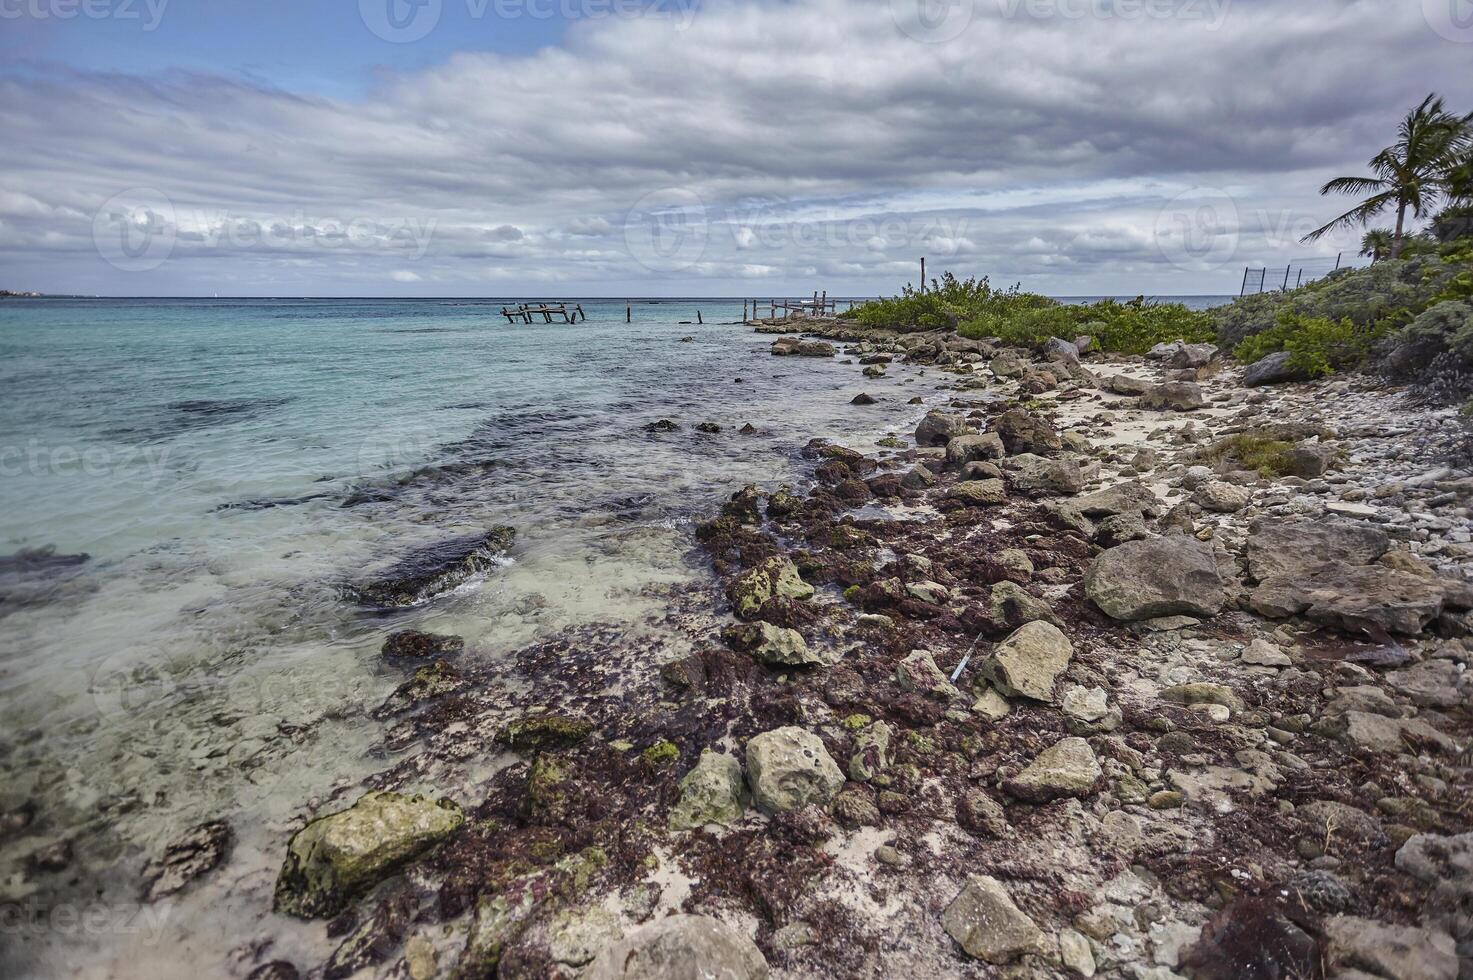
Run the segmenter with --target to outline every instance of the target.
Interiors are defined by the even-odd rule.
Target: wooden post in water
[[[822,291],[821,300],[821,306],[819,311],[820,315],[826,314],[828,306],[827,293],[826,289]]]
[[[748,320],[747,312],[748,308],[748,302],[745,298],[744,301],[742,319],[744,323]]]
[[[699,325],[703,325],[703,320],[701,311],[698,308],[697,313],[697,322]]]
[[[632,305],[626,301],[626,323],[630,323],[632,319]]]

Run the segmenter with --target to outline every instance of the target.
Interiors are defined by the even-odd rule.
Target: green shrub
[[[1230,469],[1254,470],[1267,479],[1283,475],[1291,469],[1290,452],[1294,447],[1293,443],[1257,432],[1250,431],[1233,435],[1216,441],[1196,454],[1196,460],[1215,467],[1228,461]]]
[[[1280,312],[1275,326],[1245,339],[1234,348],[1234,355],[1243,363],[1252,363],[1272,353],[1286,350],[1291,354],[1287,365],[1312,377],[1327,376],[1337,371],[1358,368],[1365,365],[1377,339],[1384,335],[1384,329],[1376,326],[1362,327],[1347,317],[1337,321],[1324,317],[1311,317],[1285,310]]]

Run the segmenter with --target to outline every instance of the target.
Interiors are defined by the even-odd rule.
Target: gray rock
[[[1060,360],[1074,364],[1079,363],[1080,351],[1072,342],[1055,337],[1049,339],[1043,346],[1042,352],[1046,359],[1053,360]]]
[[[1205,408],[1207,404],[1198,385],[1191,382],[1174,381],[1154,386],[1146,391],[1141,397],[1141,407],[1151,410],[1193,411]]]
[[[1067,668],[1073,654],[1072,644],[1062,631],[1050,623],[1039,621],[1023,625],[998,644],[993,653],[981,666],[980,671],[1001,694],[1049,702],[1053,700],[1053,691],[1056,680]]]
[[[1151,536],[1146,526],[1145,519],[1140,513],[1131,512],[1114,515],[1106,518],[1095,527],[1092,539],[1101,546],[1108,549],[1127,542],[1146,539]]]
[[[1011,378],[1021,376],[1027,368],[1026,363],[1015,353],[1011,351],[1004,351],[993,358],[989,364],[990,371],[999,379]]]
[[[1388,685],[1421,707],[1444,709],[1456,708],[1468,700],[1471,677],[1449,660],[1431,660],[1403,669],[1388,673],[1383,677]]]
[[[1460,971],[1453,938],[1442,931],[1408,926],[1395,926],[1353,916],[1335,916],[1325,921],[1324,928],[1328,942],[1327,959],[1332,970],[1360,970],[1391,980],[1456,980]]]
[[[1209,482],[1199,487],[1193,495],[1193,501],[1207,511],[1219,513],[1234,513],[1246,507],[1251,499],[1251,493],[1248,489],[1221,482]]]
[[[937,666],[931,653],[925,650],[914,650],[897,665],[897,682],[903,690],[945,700],[962,696],[950,682],[947,676]]]
[[[747,743],[746,752],[748,775],[754,801],[759,808],[769,813],[796,809],[811,803],[825,806],[844,785],[844,775],[816,735],[793,725],[756,735]]]
[[[1267,355],[1249,366],[1244,372],[1243,383],[1246,387],[1257,387],[1295,381],[1306,380],[1309,376],[1304,372],[1290,367],[1288,363],[1292,356],[1291,352],[1283,351]]]
[[[857,782],[867,782],[884,772],[889,767],[891,730],[889,725],[881,720],[869,724],[855,735],[855,750],[850,760],[848,772],[850,778]]]
[[[970,433],[972,430],[966,419],[958,415],[948,413],[937,410],[933,410],[926,415],[919,424],[915,432],[915,439],[918,445],[924,447],[945,447],[953,438]]]
[[[717,919],[702,915],[675,915],[653,921],[603,949],[582,975],[582,980],[765,980],[769,975],[768,967],[760,951],[748,937]]]
[[[1011,473],[1014,488],[1019,492],[1030,495],[1071,495],[1080,493],[1088,481],[1098,470],[1098,464],[1093,461],[1074,457],[1045,458],[1029,453],[1016,456],[1008,460],[1005,465]]]
[[[691,829],[709,824],[732,824],[740,818],[745,808],[746,795],[740,763],[736,758],[706,749],[696,764],[680,781],[681,797],[670,814],[670,826],[676,830]]]
[[[1115,375],[1105,380],[1104,387],[1116,394],[1129,397],[1135,397],[1145,394],[1151,387],[1150,382],[1124,375]]]
[[[1340,521],[1281,521],[1259,520],[1251,526],[1246,548],[1249,576],[1257,581],[1306,569],[1328,562],[1337,562],[1355,565],[1370,564],[1380,558],[1391,545],[1386,531],[1370,526]]]
[[[1371,627],[1396,634],[1417,635],[1442,613],[1446,596],[1440,584],[1420,576],[1379,565],[1361,566],[1327,563],[1294,573],[1274,576],[1262,581],[1250,598],[1250,608],[1264,616],[1277,619],[1301,614],[1311,621],[1357,634]]]
[[[1128,481],[1079,498],[1073,505],[1086,517],[1095,518],[1126,514],[1158,516],[1164,511],[1160,499],[1150,487],[1138,481]]]
[[[1000,479],[984,479],[982,480],[967,480],[957,483],[946,492],[946,496],[950,499],[958,501],[968,506],[986,507],[1003,505],[1008,500],[1006,484]]]
[[[1056,429],[1044,419],[1022,407],[1015,407],[1005,412],[992,421],[992,429],[1000,436],[1008,453],[1049,453],[1062,449],[1062,440]]]
[[[1256,638],[1245,649],[1241,657],[1242,663],[1255,666],[1286,667],[1292,664],[1291,659],[1276,645],[1262,638]]]
[[[921,491],[933,486],[937,481],[936,474],[924,465],[915,465],[901,480],[901,484],[904,488],[915,491]]]
[[[953,438],[946,444],[946,459],[949,466],[960,469],[970,462],[997,459],[1002,458],[1006,453],[1000,436],[995,431],[981,434],[962,435]]]
[[[1168,367],[1180,369],[1191,369],[1203,367],[1209,364],[1218,354],[1218,349],[1215,345],[1208,343],[1199,343],[1193,344],[1179,343],[1175,350],[1164,359]]]
[[[1226,602],[1226,592],[1211,545],[1184,535],[1129,542],[1107,550],[1093,561],[1084,578],[1085,594],[1106,614],[1117,620],[1131,621],[1176,615],[1211,617],[1221,611]]]
[[[1017,776],[1005,782],[1004,789],[1011,796],[1028,802],[1041,803],[1065,797],[1083,797],[1092,793],[1102,777],[1103,772],[1088,743],[1082,738],[1070,736],[1062,739],[1041,753]]]
[[[1002,884],[990,876],[973,874],[942,914],[942,926],[969,956],[993,964],[1006,964],[1024,954],[1040,954],[1045,952],[1044,935],[1034,922],[1016,906]]]
[[[754,623],[738,624],[723,631],[723,637],[733,648],[747,652],[760,661],[770,664],[795,666],[822,663],[822,657],[809,650],[803,636],[794,629],[776,626],[763,620]]]

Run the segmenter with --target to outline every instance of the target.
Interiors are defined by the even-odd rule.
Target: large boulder
[[[1030,495],[1071,495],[1080,493],[1088,481],[1098,473],[1098,465],[1095,461],[1072,456],[1047,458],[1028,453],[1010,458],[1005,465],[1011,474],[1013,486],[1018,492]]]
[[[1337,976],[1355,975],[1393,978],[1397,980],[1455,980],[1459,975],[1459,964],[1454,939],[1441,930],[1387,924],[1355,916],[1335,916],[1325,921],[1324,930],[1328,944],[1326,960]]]
[[[1001,479],[985,479],[983,480],[964,480],[952,486],[947,492],[946,496],[967,506],[982,507],[998,506],[1007,502],[1007,488]]]
[[[405,863],[456,831],[465,819],[459,807],[450,801],[386,792],[369,792],[348,809],[317,818],[292,837],[275,887],[274,908],[278,912],[305,918],[333,916]]]
[[[952,438],[946,445],[946,458],[948,465],[960,469],[970,462],[997,459],[1005,455],[1005,448],[998,434],[994,432],[963,435]]]
[[[1079,364],[1080,350],[1073,342],[1054,337],[1052,337],[1043,345],[1042,352],[1046,359],[1054,361],[1061,361],[1071,364]]]
[[[1207,404],[1199,386],[1191,382],[1174,381],[1157,385],[1147,390],[1141,397],[1141,406],[1146,409],[1162,411],[1193,411],[1205,408]]]
[[[1073,502],[1075,509],[1085,516],[1093,519],[1131,513],[1157,517],[1164,511],[1160,499],[1150,487],[1140,481],[1130,481],[1118,484],[1085,496]]]
[[[844,775],[816,735],[793,725],[756,735],[747,743],[746,752],[748,775],[755,804],[767,813],[797,809],[812,803],[825,806],[844,785]]]
[[[1103,771],[1088,743],[1083,738],[1071,736],[1062,739],[1038,755],[1021,773],[1004,783],[1004,790],[1014,798],[1033,803],[1042,803],[1065,797],[1083,797],[1093,792],[1103,775]]]
[[[1246,546],[1246,555],[1250,579],[1261,581],[1275,576],[1297,573],[1327,562],[1365,565],[1377,561],[1388,549],[1391,541],[1385,531],[1372,526],[1339,521],[1262,521],[1252,524]]]
[[[746,794],[740,762],[730,755],[704,750],[696,766],[680,780],[681,798],[672,810],[669,821],[673,829],[691,829],[710,824],[730,824],[739,819],[745,808]]]
[[[1007,696],[1019,696],[1046,702],[1052,701],[1055,681],[1067,668],[1073,654],[1072,644],[1064,633],[1051,623],[1039,621],[1025,624],[996,645],[991,657],[982,664],[980,672],[1001,693]]]
[[[1005,887],[993,877],[973,874],[942,914],[942,925],[968,956],[993,964],[1006,964],[1024,954],[1043,954],[1047,951],[1044,934],[1034,922],[1015,905]]]
[[[1305,380],[1309,377],[1307,373],[1290,365],[1292,353],[1285,351],[1269,354],[1249,366],[1244,373],[1243,384],[1248,387],[1256,387]]]
[[[1001,439],[1008,453],[1046,453],[1061,450],[1063,443],[1056,429],[1044,419],[1022,407],[1013,407],[993,420],[992,428]]]
[[[1173,351],[1163,359],[1167,367],[1179,369],[1193,369],[1205,367],[1218,355],[1218,349],[1215,345],[1208,343],[1189,344],[1177,341]]]
[[[1132,621],[1175,615],[1210,617],[1221,611],[1228,597],[1211,544],[1183,535],[1173,535],[1167,537],[1130,541],[1105,551],[1094,560],[1084,578],[1085,594],[1106,614],[1117,620]]]
[[[778,555],[768,558],[736,580],[729,588],[728,593],[737,616],[744,619],[752,619],[759,615],[764,604],[774,598],[798,600],[810,599],[814,593],[813,587],[801,579],[797,566],[785,557]]]
[[[972,429],[965,418],[959,415],[934,410],[927,413],[917,427],[914,438],[920,447],[945,447],[954,438],[970,433]]]
[[[1254,611],[1271,619],[1302,615],[1311,621],[1357,634],[1373,627],[1386,632],[1413,635],[1421,633],[1443,610],[1448,594],[1438,581],[1379,565],[1357,565],[1329,562],[1290,573],[1268,577],[1260,583],[1249,601]]]
[[[768,967],[760,951],[750,938],[711,916],[681,914],[654,920],[603,949],[580,977],[584,980],[765,980],[769,975]]]

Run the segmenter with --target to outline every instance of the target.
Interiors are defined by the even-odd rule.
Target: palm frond
[[[1333,193],[1342,194],[1360,194],[1377,193],[1387,188],[1388,183],[1385,179],[1345,176],[1330,180],[1322,188],[1320,192],[1324,196]]]
[[[1387,191],[1370,198],[1316,230],[1303,237],[1301,243],[1310,243],[1318,240],[1333,231],[1363,224],[1397,199],[1393,191]]]

